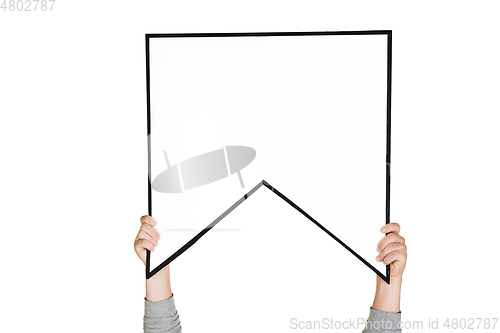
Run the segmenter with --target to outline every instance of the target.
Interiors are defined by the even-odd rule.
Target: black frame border
[[[326,31],[304,32],[263,32],[241,33],[171,33],[167,34],[161,33],[145,34],[146,73],[147,115],[148,175],[148,214],[152,217],[152,189],[150,176],[151,174],[151,144],[150,140],[151,126],[150,79],[150,57],[149,42],[151,38],[174,38],[197,37],[261,37],[284,36],[308,36],[331,35],[387,35],[387,98],[386,151],[386,224],[390,223],[390,178],[391,156],[391,110],[392,88],[392,30],[367,30],[363,31]],[[263,180],[252,189],[215,220],[156,268],[150,271],[150,257],[151,253],[147,249],[146,262],[146,278],[148,279],[158,272],[183,253],[226,216],[263,185],[268,188],[300,212],[338,242],[345,248],[366,265],[388,284],[390,284],[390,265],[386,265],[386,274],[385,276],[358,254],[289,199]]]

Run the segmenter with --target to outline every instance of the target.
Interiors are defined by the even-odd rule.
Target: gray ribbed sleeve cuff
[[[387,332],[394,333],[401,333],[400,325],[401,317],[401,312],[395,313],[387,312],[370,308],[370,313],[364,330],[362,331],[365,333],[383,333]]]
[[[150,302],[145,297],[145,308],[144,323],[143,325],[145,333],[158,333],[162,332],[175,333],[182,333],[179,316],[175,307],[173,294],[171,297],[165,300],[157,302]]]

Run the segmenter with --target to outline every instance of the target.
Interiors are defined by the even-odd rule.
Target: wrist
[[[169,265],[168,265],[154,275],[148,279],[146,279],[146,300],[153,302],[158,302],[170,298],[172,294],[170,282],[170,278]]]
[[[372,308],[374,309],[381,310],[387,312],[391,312],[395,313],[400,312],[400,298],[402,282],[402,276],[401,275],[390,278],[390,285],[377,276],[376,292]]]

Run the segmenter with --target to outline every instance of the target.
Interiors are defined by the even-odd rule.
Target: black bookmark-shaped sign
[[[148,279],[183,253],[263,185],[285,201],[336,241],[389,284],[389,266],[375,261],[375,248],[381,237],[380,228],[390,221],[390,177],[391,31],[174,34],[146,34],[146,52],[149,215],[154,216],[158,223],[156,229],[168,241],[158,245],[154,252],[147,251],[146,275]],[[280,191],[266,182],[263,178],[271,181]],[[245,185],[254,186],[250,191]]]

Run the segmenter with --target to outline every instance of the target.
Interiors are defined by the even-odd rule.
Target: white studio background
[[[401,224],[409,253],[402,294],[403,320],[427,322],[438,318],[441,326],[447,318],[498,318],[500,293],[498,282],[500,175],[499,57],[498,36],[500,30],[494,1],[454,1],[384,2],[352,1],[347,6],[330,1],[254,1],[243,4],[229,1],[186,1],[179,3],[152,1],[96,1],[72,2],[57,0],[51,12],[13,12],[0,10],[0,167],[2,254],[0,282],[0,330],[28,332],[36,329],[79,332],[96,331],[141,332],[144,290],[144,267],[133,251],[133,240],[139,228],[139,217],[147,212],[147,161],[144,33],[205,32],[393,30],[392,151],[391,220]],[[292,313],[279,310],[285,304],[299,320],[366,318],[374,294],[375,274],[341,247],[332,242],[296,249],[285,239],[269,257],[254,257],[250,252],[205,254],[193,248],[172,264],[172,286],[185,332],[288,331]],[[315,261],[314,253],[329,246],[332,252],[331,262]],[[270,244],[269,238],[255,240],[250,232],[240,242]],[[211,256],[204,266],[188,265],[198,256]],[[287,209],[274,211],[276,220],[295,212]],[[256,206],[269,193],[263,192],[251,198]],[[224,237],[223,232],[204,237]],[[237,241],[225,238],[228,247]]]

